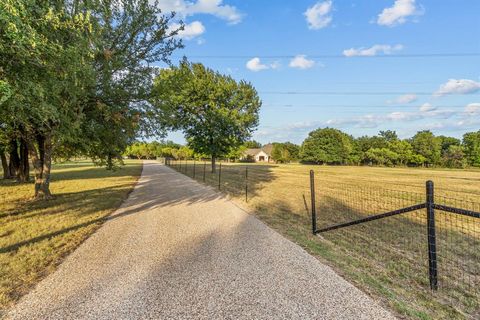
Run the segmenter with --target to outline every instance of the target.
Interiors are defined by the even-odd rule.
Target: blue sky
[[[201,62],[211,68],[239,79],[250,81],[257,89],[263,102],[259,127],[252,137],[260,142],[287,141],[301,143],[311,130],[326,126],[335,127],[356,136],[377,134],[379,130],[392,129],[397,131],[401,137],[411,137],[417,130],[430,129],[435,133],[461,137],[466,131],[480,130],[480,55],[463,55],[445,56],[441,54],[480,53],[480,0],[374,0],[353,1],[347,0],[296,1],[238,0],[160,0],[160,6],[166,10],[176,10],[187,26],[182,35],[186,48],[176,53],[174,63],[184,54],[193,62]],[[173,133],[168,137],[178,142],[184,142],[181,133]]]

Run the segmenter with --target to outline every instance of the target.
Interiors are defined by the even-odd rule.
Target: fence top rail
[[[474,211],[457,208],[444,205],[434,204],[434,208],[438,210],[452,213],[462,215],[480,219],[480,212],[476,212]]]
[[[389,217],[414,211],[426,208],[426,203],[421,203],[415,205],[395,210],[380,214],[371,215],[364,218],[359,219],[344,223],[334,225],[324,228],[315,231],[315,233],[320,233],[337,229],[345,227],[359,224],[372,221]]]

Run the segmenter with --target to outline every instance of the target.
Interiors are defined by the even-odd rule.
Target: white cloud
[[[246,68],[250,70],[256,72],[263,70],[270,69],[276,69],[280,67],[280,63],[277,61],[276,61],[269,65],[265,64],[262,64],[260,59],[261,58],[255,57],[246,62]]]
[[[416,101],[418,98],[416,94],[406,94],[396,98],[395,100],[391,100],[387,101],[387,103],[392,104],[408,104]]]
[[[469,115],[479,115],[480,113],[480,103],[469,103],[465,108],[465,113],[467,113]]]
[[[358,48],[353,48],[347,49],[343,51],[343,55],[347,57],[360,56],[375,56],[379,53],[387,54],[387,55],[392,53],[392,52],[401,50],[403,49],[403,45],[398,44],[394,46],[388,45],[381,45],[377,44],[369,48],[362,47]]]
[[[315,65],[315,61],[307,59],[306,56],[307,55],[297,55],[290,61],[289,66],[293,68],[306,69],[313,67]]]
[[[238,11],[236,7],[223,4],[223,0],[199,0],[195,1],[177,0],[159,0],[159,7],[165,12],[174,11],[181,17],[191,16],[197,14],[210,14],[227,21],[231,24],[236,24],[242,21],[243,14]]]
[[[436,110],[437,108],[432,105],[429,103],[425,103],[421,105],[419,109],[421,113],[422,112],[428,112]]]
[[[270,68],[272,69],[276,69],[280,68],[281,65],[279,61],[277,61],[273,62],[271,65],[270,63]]]
[[[406,112],[398,111],[385,114],[369,114],[357,117],[334,119],[328,120],[325,124],[334,126],[343,127],[370,128],[375,128],[383,124],[390,122],[410,122],[425,119],[447,119],[462,114],[458,112],[450,110],[438,110],[432,107],[432,108],[411,112]]]
[[[395,1],[392,7],[385,8],[378,16],[377,23],[380,25],[389,26],[393,26],[405,23],[409,16],[420,15],[424,13],[416,7],[416,0],[395,0]]]
[[[203,24],[199,21],[194,21],[192,22],[184,25],[184,30],[179,31],[178,35],[177,36],[184,39],[188,40],[192,39],[201,35],[205,32],[205,28]],[[174,23],[170,25],[170,29],[174,30],[179,28],[181,24],[175,23]]]
[[[316,30],[324,28],[330,24],[332,20],[331,12],[332,10],[332,0],[326,0],[328,1],[318,2],[313,6],[307,9],[304,13],[309,29]]]
[[[246,63],[246,67],[250,70],[255,72],[263,70],[268,69],[268,66],[264,64],[261,63],[259,58],[258,57],[254,57],[256,58],[253,58]]]
[[[434,96],[441,96],[451,94],[467,94],[474,93],[480,91],[480,83],[473,80],[465,79],[449,79],[446,83],[440,86],[438,90],[434,94]]]

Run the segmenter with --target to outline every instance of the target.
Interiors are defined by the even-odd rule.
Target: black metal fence
[[[226,161],[217,161],[215,171],[211,171],[211,161],[207,160],[183,159],[166,159],[165,164],[175,170],[192,178],[233,196],[238,199],[242,200],[261,212],[273,211],[280,212],[299,218],[304,219],[307,224],[310,214],[306,203],[308,196],[309,188],[304,179],[300,178],[297,174],[285,173],[278,174],[273,168],[278,167],[271,163],[234,163]]]
[[[480,203],[477,199],[480,195],[480,190],[469,189],[469,192],[445,189],[447,185],[440,180],[435,187],[430,182],[425,185],[408,185],[403,180],[395,184],[383,182],[376,177],[363,176],[359,179],[344,176],[341,169],[332,173],[331,169],[316,168],[317,175],[310,174],[308,166],[277,166],[273,164],[259,164],[219,162],[214,173],[211,169],[210,161],[184,160],[167,160],[167,165],[184,174],[244,201],[265,221],[307,248],[311,252],[325,258],[352,281],[366,289],[365,285],[390,301],[414,308],[415,312],[424,313],[437,318],[436,308],[442,308],[443,314],[452,314],[454,319],[458,314],[470,319],[480,319]],[[312,231],[322,237],[311,236]]]
[[[399,247],[393,242],[400,241],[408,234],[417,234],[412,240],[418,243],[411,243],[412,247],[425,248],[425,258],[428,262],[428,273],[429,285],[432,290],[437,290],[439,286],[439,274],[441,269],[444,273],[443,280],[460,283],[480,294],[480,211],[477,203],[443,196],[436,198],[433,181],[427,181],[423,200],[418,193],[406,191],[381,190],[368,190],[364,187],[355,186],[355,190],[349,190],[348,186],[340,186],[346,196],[351,198],[346,207],[342,208],[326,208],[317,202],[318,194],[323,192],[316,190],[314,170],[310,174],[312,229],[313,234],[320,234],[395,217],[401,217],[401,224],[398,219],[394,224],[398,227],[399,233],[395,232],[395,227],[386,227],[387,223],[379,226],[382,230],[368,230],[368,224],[365,231],[371,235],[378,235],[383,232],[380,239],[390,237],[389,241],[394,246]],[[367,212],[371,205],[364,205],[373,198],[383,199],[384,203],[377,208],[380,213]],[[327,212],[338,209],[341,214],[332,216]],[[357,232],[351,232],[351,240],[356,241]],[[400,208],[393,209],[392,204],[405,204]],[[318,221],[327,218],[322,226],[318,228]],[[351,218],[339,223],[336,219]],[[416,265],[427,265],[417,261]],[[461,204],[468,209],[458,208]],[[328,194],[328,188],[324,188],[325,193]],[[408,226],[409,230],[405,229],[404,225]],[[340,188],[335,188],[337,193]],[[327,214],[323,218],[322,213]],[[416,259],[422,258],[417,255]]]

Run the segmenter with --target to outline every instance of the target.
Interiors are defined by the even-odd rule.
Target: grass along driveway
[[[436,202],[480,212],[480,170],[468,170],[327,166],[222,163],[222,170],[212,175],[206,162],[205,182],[217,188],[220,187],[270,226],[300,245],[324,262],[332,266],[342,275],[364,291],[382,301],[402,318],[421,319],[479,319],[480,315],[480,221],[437,211],[436,222],[440,289],[434,293],[429,291],[425,209],[410,213],[329,232],[314,237],[311,232],[309,169],[315,170],[318,226],[322,227],[404,207],[425,201],[425,181],[431,179],[436,183]],[[204,162],[196,162],[194,172],[193,161],[172,161],[173,168],[191,177],[203,182]],[[248,190],[248,203],[245,204],[245,186]],[[246,168],[248,168],[248,185],[245,184]]]
[[[51,189],[56,198],[49,201],[31,201],[33,193],[33,184],[20,184],[10,181],[0,180],[0,316],[5,309],[30,290],[33,285],[53,271],[66,255],[72,251],[100,226],[104,219],[118,207],[133,188],[142,171],[142,163],[138,161],[127,161],[125,166],[116,171],[108,171],[104,168],[96,167],[89,161],[58,164],[53,166]]]

